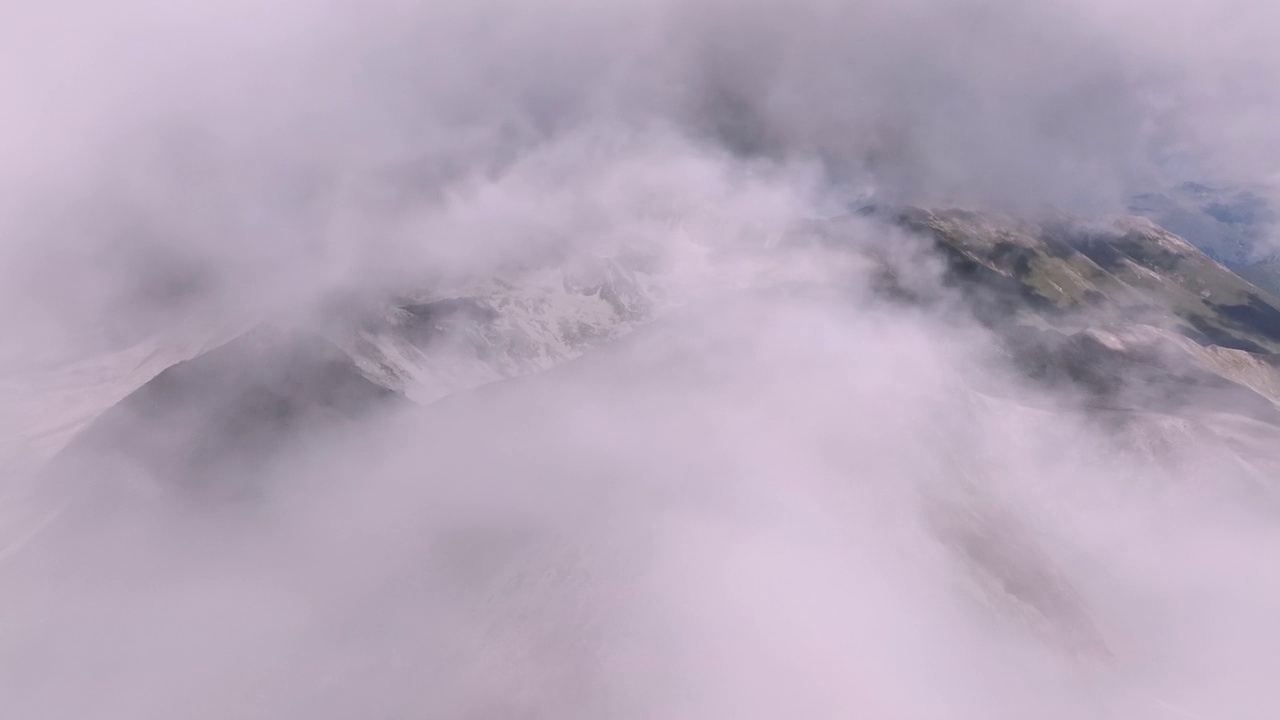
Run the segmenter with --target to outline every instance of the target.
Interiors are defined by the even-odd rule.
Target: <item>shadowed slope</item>
[[[50,469],[55,473],[87,468],[87,478],[113,476],[209,492],[230,492],[244,483],[249,473],[287,443],[361,417],[397,395],[364,377],[341,350],[319,337],[263,326],[203,355],[168,368],[101,416],[67,447]]]

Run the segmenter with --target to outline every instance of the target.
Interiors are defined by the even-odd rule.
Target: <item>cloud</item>
[[[799,710],[818,717],[865,713],[891,717],[1077,716],[1092,711],[1161,719],[1166,703],[1204,714],[1263,711],[1276,703],[1265,674],[1276,649],[1267,619],[1278,589],[1260,564],[1277,540],[1272,520],[1253,510],[1238,477],[1193,439],[1165,469],[1109,440],[1091,421],[1015,382],[992,357],[983,330],[877,301],[833,302],[785,283],[765,293],[739,293],[701,304],[558,370],[369,421],[357,432],[284,447],[274,463],[250,471],[265,491],[251,506],[176,508],[163,502],[129,501],[108,525],[92,506],[73,514],[5,569],[15,618],[2,673],[12,705],[31,717],[167,717],[177,713],[279,717],[345,717],[353,713],[534,716],[768,717]],[[856,267],[842,277],[855,289],[866,280]],[[985,377],[988,392],[974,393],[974,375]]]
[[[1177,175],[1226,183],[1266,183],[1275,154],[1268,132],[1276,99],[1265,3],[1187,3],[1159,10],[1142,1],[1019,3],[992,0],[885,2],[663,2],[416,3],[385,0],[375,3],[125,3],[106,13],[62,3],[11,11],[4,33],[6,97],[12,98],[4,120],[3,225],[8,308],[22,302],[30,308],[6,321],[36,335],[62,328],[74,336],[195,297],[242,297],[272,278],[278,292],[313,294],[311,263],[374,263],[390,235],[424,204],[504,172],[521,158],[603,126],[641,133],[655,128],[745,156],[819,164],[850,197],[868,189],[887,200],[1029,210],[1051,205],[1094,212],[1121,208],[1128,195]]]
[[[897,717],[1264,716],[1278,704],[1266,675],[1280,642],[1268,629],[1278,587],[1263,562],[1278,538],[1246,468],[1196,432],[1195,418],[1142,418],[1123,437],[1078,410],[1079,401],[1026,386],[942,282],[935,259],[911,237],[856,217],[817,239],[812,224],[859,198],[1020,210],[1113,210],[1134,190],[1168,181],[1173,158],[1223,182],[1260,183],[1275,162],[1269,128],[1274,70],[1263,4],[1153,6],[1149,3],[623,1],[124,3],[105,11],[65,2],[15,10],[0,32],[0,79],[11,102],[0,124],[4,355],[30,360],[47,349],[96,353],[160,334],[188,315],[305,319],[336,293],[375,297],[536,270],[630,247],[656,256],[666,318],[623,341],[545,374],[363,422],[347,435],[296,439],[245,472],[266,490],[251,507],[183,508],[126,494],[122,509],[77,506],[0,570],[13,613],[0,659],[0,692],[22,717],[338,717],[433,713],[443,717]],[[875,297],[871,263],[850,249],[882,259],[928,308],[903,307]],[[194,422],[167,430],[197,438],[208,428]],[[1172,438],[1179,446],[1164,454],[1142,452]]]

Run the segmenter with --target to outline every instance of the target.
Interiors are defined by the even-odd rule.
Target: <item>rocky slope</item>
[[[956,211],[927,212],[910,210],[897,216],[897,222],[928,238],[945,260],[945,278],[996,338],[1003,353],[1019,372],[1038,386],[1072,392],[1095,419],[1115,429],[1113,437],[1120,446],[1159,466],[1193,447],[1217,458],[1230,473],[1250,477],[1271,504],[1280,498],[1277,477],[1280,440],[1280,355],[1280,300],[1216,262],[1183,239],[1144,220],[1129,218],[1086,224],[1068,218],[1036,223]]]

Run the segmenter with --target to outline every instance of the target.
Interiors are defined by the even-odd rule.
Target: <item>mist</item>
[[[1155,416],[1116,429],[1076,390],[1038,386],[1021,375],[921,239],[854,208],[917,205],[1024,214],[1121,212],[1132,195],[1194,180],[1251,188],[1270,199],[1278,177],[1276,9],[1255,0],[1156,6],[1149,2],[622,0],[129,3],[105,7],[62,1],[0,10],[0,268],[4,516],[12,527],[0,552],[0,715],[25,718],[642,718],[1274,718],[1280,706],[1269,671],[1280,659],[1275,491],[1191,419]],[[645,300],[615,336],[481,380],[445,380],[351,416],[226,448],[221,384],[199,386],[191,410],[171,415],[148,463],[119,459],[138,437],[78,434],[104,416],[134,421],[124,400],[171,365],[216,352],[261,323],[331,339],[372,322],[389,298],[461,297],[464,288],[564,286],[616,257],[643,257]],[[227,369],[217,382],[294,383],[304,372],[272,366]],[[878,291],[885,267],[915,302],[899,302]]]
[[[1146,3],[878,2],[672,2],[408,3],[126,4],[104,9],[59,2],[5,10],[4,233],[8,323],[58,348],[88,334],[130,337],[204,301],[268,307],[310,297],[326,284],[371,281],[348,277],[447,244],[455,256],[462,241],[429,238],[430,218],[543,148],[594,136],[669,133],[738,158],[816,164],[843,198],[1019,210],[1058,207],[1092,213],[1118,211],[1129,193],[1190,179],[1266,188],[1273,180],[1276,152],[1268,130],[1276,105],[1270,7],[1263,3],[1185,3],[1170,11]]]

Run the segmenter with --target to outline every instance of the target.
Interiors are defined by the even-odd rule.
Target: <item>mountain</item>
[[[622,254],[391,295],[332,300],[308,318],[213,330],[188,327],[109,357],[46,372],[29,393],[46,400],[50,421],[27,434],[53,460],[39,463],[40,513],[4,516],[0,551],[17,621],[0,673],[19,678],[31,662],[66,668],[72,652],[104,665],[124,649],[135,653],[119,681],[250,688],[249,693],[211,692],[216,708],[255,707],[264,715],[412,714],[428,701],[459,717],[479,706],[502,718],[551,707],[557,717],[606,717],[619,683],[632,691],[632,657],[612,647],[661,654],[664,640],[626,624],[692,585],[694,630],[735,602],[751,603],[780,589],[774,576],[823,583],[845,571],[859,592],[894,582],[973,611],[999,644],[1027,641],[1090,671],[1134,657],[1132,617],[1117,611],[1087,552],[1072,547],[1010,496],[1085,484],[1095,455],[1118,464],[1098,476],[1119,484],[1230,483],[1259,511],[1277,508],[1280,456],[1280,301],[1178,236],[1146,220],[1020,219],[970,211],[905,208],[816,222],[761,252],[767,272],[703,284],[695,301],[650,257]],[[879,352],[877,323],[912,321],[931,332],[977,323],[985,338],[982,372],[958,371],[961,383],[940,382],[931,344],[909,335],[908,355]],[[781,553],[757,552],[756,513],[781,529],[828,520],[796,483],[831,483],[842,513]],[[100,699],[17,685],[32,706],[92,704]],[[1050,463],[1024,446],[1034,440],[1063,446]],[[123,717],[145,693],[110,697]],[[408,435],[388,431],[387,417],[410,418]],[[786,586],[800,604],[828,594]],[[166,662],[184,641],[197,661]],[[782,271],[790,253],[821,261]],[[833,269],[847,260],[864,287]],[[815,562],[817,581],[797,570]]]
[[[1274,256],[1242,266],[1236,269],[1237,273],[1242,277],[1273,294],[1280,294],[1280,257]]]
[[[992,291],[986,298],[974,298],[982,314],[1031,315],[1067,326],[1073,317],[1106,317],[1127,323],[1138,323],[1164,327],[1200,342],[1256,352],[1280,351],[1280,301],[1215,261],[1183,239],[1151,223],[1130,217],[1101,224],[1084,224],[1066,219],[1036,224],[954,211],[937,213],[907,212],[899,219],[906,227],[928,234],[938,241],[936,248],[948,258],[954,278],[969,278],[969,285]]]
[[[62,459],[112,448],[149,474],[199,478],[222,472],[219,457],[260,457],[289,438],[354,418],[394,396],[423,405],[484,384],[544,371],[622,337],[674,309],[668,280],[650,257],[623,253],[424,291],[326,305],[313,330],[297,331],[267,325],[228,341],[210,335],[185,354],[162,355],[173,367],[140,365],[124,390],[104,393],[97,410],[85,405]],[[1037,222],[969,211],[910,209],[872,211],[872,215],[925,240],[929,255],[942,262],[944,284],[964,298],[963,309],[993,331],[1010,362],[1029,380],[1051,388],[1069,387],[1091,398],[1094,408],[1172,414],[1228,411],[1253,421],[1276,424],[1280,396],[1280,300],[1209,257],[1186,240],[1146,220],[1130,217],[1092,223],[1064,216]],[[871,245],[854,243],[840,250],[880,266],[882,297],[902,299],[912,294],[895,276],[902,270]],[[197,441],[179,450],[168,427],[190,431]],[[819,233],[840,233],[838,220],[816,224]]]
[[[1214,259],[1234,268],[1247,266],[1265,253],[1264,244],[1280,218],[1265,198],[1252,190],[1241,188],[1222,188],[1199,182],[1185,182],[1164,192],[1150,192],[1137,195],[1129,203],[1130,212],[1150,219],[1168,230],[1185,238]]]
[[[1224,188],[1197,182],[1186,182],[1164,192],[1150,192],[1137,195],[1130,201],[1129,210],[1135,214],[1144,217],[1185,238],[1216,261],[1223,263],[1242,277],[1273,294],[1280,295],[1280,265],[1274,247],[1274,235],[1280,224],[1280,217],[1271,202],[1257,192],[1246,188]]]
[[[579,258],[559,267],[517,271],[481,281],[446,284],[433,291],[330,300],[311,316],[259,323],[190,321],[115,353],[12,378],[9,384],[11,427],[8,451],[0,455],[8,470],[7,496],[16,508],[34,494],[58,494],[62,479],[75,478],[75,485],[164,495],[201,501],[251,497],[274,458],[298,440],[352,432],[365,419],[404,404],[426,405],[472,388],[549,369],[623,335],[652,319],[667,300],[650,258],[636,255]],[[0,526],[0,540],[25,537],[49,519],[48,511],[11,514]],[[34,424],[23,413],[40,414]]]
[[[893,216],[896,223],[927,239],[944,262],[944,283],[964,298],[964,306],[994,334],[1005,357],[1026,380],[1045,388],[1067,390],[1081,398],[1090,416],[1114,429],[1117,444],[1148,462],[1163,463],[1187,446],[1206,447],[1232,474],[1250,477],[1271,504],[1278,499],[1274,479],[1280,468],[1280,299],[1247,281],[1179,237],[1145,220],[1127,217],[1094,224],[1066,218],[1035,222],[961,211],[906,210]]]
[[[420,403],[429,403],[457,391],[554,367],[597,345],[618,338],[652,318],[664,301],[664,291],[651,263],[644,256],[628,255],[616,257],[588,257],[559,268],[541,268],[430,291],[402,293],[397,297],[366,304],[344,323],[328,325],[327,336],[342,347],[369,378]]]
[[[97,417],[64,448],[47,470],[49,476],[101,484],[125,479],[153,490],[185,489],[207,498],[254,490],[252,478],[276,451],[302,438],[311,438],[358,420],[397,396],[394,392],[367,379],[341,349],[319,336],[264,324],[202,354],[170,366]]]
[[[896,218],[905,227],[931,238],[937,251],[946,259],[948,282],[964,293],[978,317],[991,328],[1013,335],[1034,327],[1064,335],[1091,336],[1102,345],[1164,343],[1183,354],[1201,357],[1206,349],[1220,357],[1225,350],[1268,366],[1280,347],[1280,300],[1216,262],[1183,239],[1149,222],[1132,218],[1087,224],[1063,218],[1039,224],[958,211],[936,212],[908,211]]]

